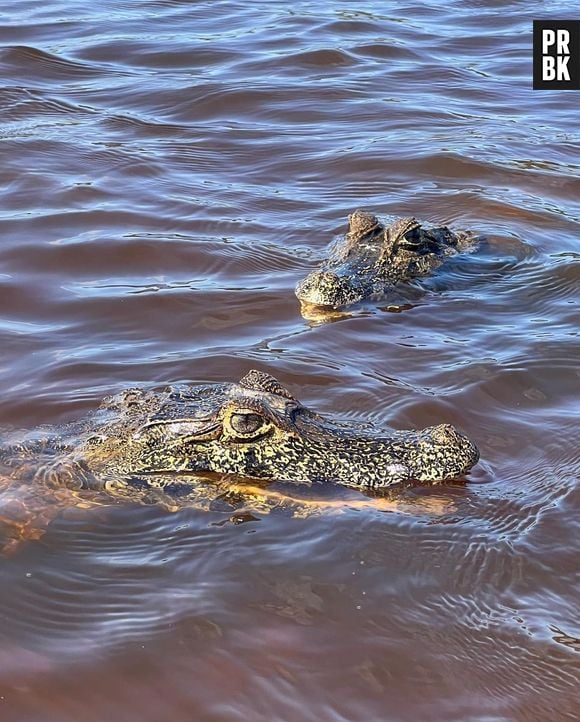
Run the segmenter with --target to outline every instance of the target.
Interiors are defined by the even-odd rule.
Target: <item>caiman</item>
[[[477,246],[477,236],[470,232],[453,232],[445,226],[434,228],[423,228],[415,218],[410,217],[397,220],[386,226],[372,213],[358,210],[348,216],[349,227],[347,233],[332,245],[329,255],[318,270],[312,272],[297,284],[295,292],[304,307],[324,307],[330,309],[341,309],[359,302],[381,300],[400,283],[426,276],[440,266],[451,256],[461,251],[474,250]]]
[[[105,399],[97,411],[58,436],[41,429],[19,443],[7,443],[0,452],[0,480],[9,492],[11,482],[26,480],[28,488],[48,490],[75,502],[91,491],[98,496],[86,495],[87,504],[124,499],[159,504],[171,509],[193,506],[213,509],[217,498],[241,492],[240,478],[255,485],[244,488],[259,499],[259,506],[266,509],[279,504],[280,498],[255,484],[273,481],[307,483],[332,482],[368,491],[414,482],[433,482],[458,478],[467,473],[480,457],[474,444],[448,423],[414,431],[379,431],[367,424],[349,424],[332,421],[307,408],[271,375],[253,369],[237,383],[171,386],[161,390],[130,389]],[[220,482],[208,479],[214,473],[223,476]]]

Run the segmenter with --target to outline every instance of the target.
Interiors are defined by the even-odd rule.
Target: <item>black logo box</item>
[[[580,20],[533,20],[533,89],[580,90]],[[569,34],[569,40],[568,47],[570,55],[566,65],[571,80],[544,80],[542,75],[543,71],[543,48],[544,30],[553,30],[557,36],[558,30],[566,30]],[[558,48],[557,41],[547,49],[547,54],[557,60]]]

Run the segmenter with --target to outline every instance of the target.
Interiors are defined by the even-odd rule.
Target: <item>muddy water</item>
[[[410,491],[405,514],[355,508],[303,518],[276,513],[242,525],[217,525],[213,513],[126,504],[62,511],[38,540],[30,539],[0,563],[0,717],[4,722],[378,721],[535,721],[575,719],[578,684],[578,388],[579,210],[578,93],[531,91],[531,19],[570,15],[568,3],[456,2],[280,3],[145,1],[4,0],[0,17],[0,181],[2,188],[0,266],[0,427],[10,430],[70,422],[93,409],[103,396],[129,386],[181,381],[232,381],[254,367],[274,374],[308,405],[333,416],[407,428],[450,421],[478,442],[483,459],[467,481]],[[430,222],[478,230],[487,238],[480,251],[412,289],[399,313],[375,305],[327,323],[302,318],[292,288],[321,258],[351,209],[362,206],[390,216],[411,214]]]

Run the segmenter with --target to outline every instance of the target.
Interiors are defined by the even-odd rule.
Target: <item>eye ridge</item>
[[[250,434],[254,433],[264,425],[265,419],[259,414],[249,412],[251,413],[233,413],[230,418],[230,425],[235,432],[242,434]]]

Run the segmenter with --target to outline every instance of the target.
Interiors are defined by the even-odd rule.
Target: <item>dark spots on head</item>
[[[243,455],[244,467],[244,473],[257,478],[260,478],[268,475],[261,460],[255,449],[251,447],[245,450]]]

